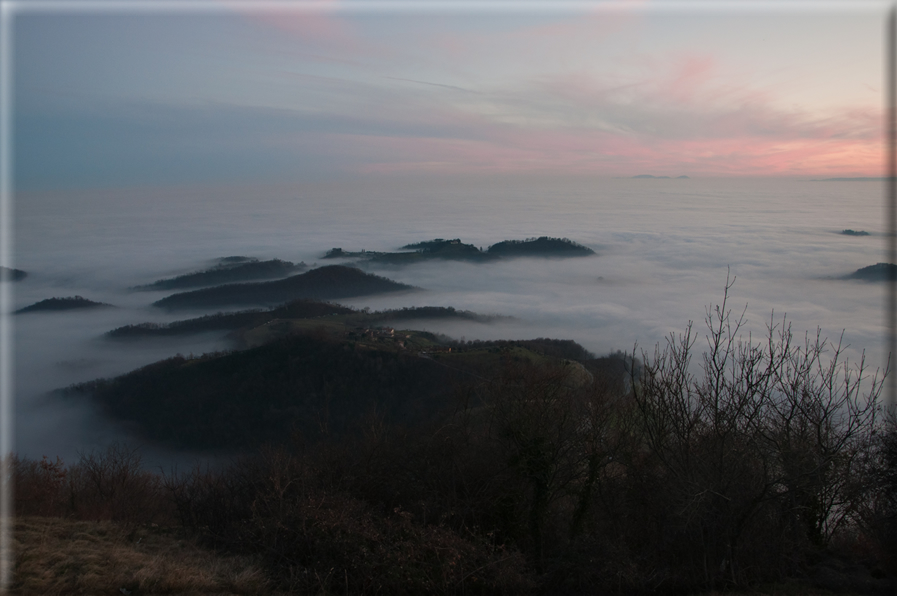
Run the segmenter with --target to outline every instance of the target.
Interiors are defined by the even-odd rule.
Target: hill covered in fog
[[[28,273],[22,270],[5,267],[0,266],[0,281],[20,281],[26,277]]]
[[[857,270],[853,273],[846,276],[845,279],[855,279],[867,281],[885,281],[897,279],[897,265],[889,263],[877,263],[877,264],[861,268]]]
[[[359,251],[355,252],[345,251],[341,248],[333,248],[325,254],[323,258],[349,258],[362,260],[376,264],[402,265],[437,259],[476,262],[490,262],[501,258],[518,257],[563,258],[569,257],[592,256],[596,254],[593,250],[566,238],[554,238],[544,236],[522,240],[505,240],[492,245],[485,250],[457,239],[446,240],[439,238],[432,240],[408,244],[402,247],[400,252]]]
[[[327,322],[358,326],[367,326],[388,322],[419,320],[465,320],[486,323],[511,317],[481,315],[467,311],[460,311],[450,307],[415,307],[373,312],[356,310],[332,303],[300,299],[268,310],[257,309],[228,313],[220,313],[168,323],[142,323],[123,326],[104,333],[107,338],[127,338],[181,336],[210,331],[248,329],[283,319],[318,319],[328,317]]]
[[[600,370],[622,376],[626,369],[612,359],[596,359],[575,342],[545,339],[518,341],[458,342],[426,332],[365,325],[344,315],[305,319],[281,319],[242,332],[247,350],[206,354],[197,358],[172,357],[112,379],[101,379],[73,386],[67,393],[87,396],[113,418],[127,424],[147,440],[179,448],[235,450],[256,447],[268,441],[284,441],[297,432],[310,441],[324,432],[340,434],[357,430],[369,413],[376,412],[391,424],[418,424],[444,416],[451,408],[460,385],[486,377],[503,362],[511,361],[536,365],[567,362],[581,371],[572,377],[584,383]],[[402,311],[364,315],[370,318],[402,318]],[[458,311],[445,309],[445,316]]]
[[[411,290],[412,286],[392,281],[386,278],[363,272],[356,268],[338,265],[332,265],[314,269],[305,273],[274,281],[225,285],[175,294],[154,302],[154,306],[168,310],[243,305],[259,305],[280,304],[298,299],[330,300],[350,297]]]
[[[25,313],[47,311],[64,311],[80,309],[90,309],[104,307],[110,307],[113,305],[94,301],[78,296],[71,297],[56,297],[43,300],[17,310],[16,313]]]
[[[220,260],[218,265],[209,269],[182,275],[171,278],[158,280],[150,284],[135,287],[134,290],[169,290],[210,286],[256,280],[278,278],[304,271],[308,267],[303,263],[297,264],[276,259],[266,261],[245,257],[227,257]]]

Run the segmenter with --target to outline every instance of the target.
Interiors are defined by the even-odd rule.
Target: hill
[[[595,255],[593,250],[568,239],[544,237],[522,240],[507,240],[494,244],[486,250],[482,250],[471,244],[466,244],[457,239],[446,240],[441,238],[404,245],[401,252],[385,252],[365,251],[355,252],[345,251],[341,248],[334,248],[327,252],[323,258],[353,258],[376,264],[402,265],[436,259],[478,262],[487,262],[506,257],[566,257]]]
[[[23,313],[46,311],[60,311],[80,309],[89,309],[103,307],[110,307],[113,305],[92,301],[79,296],[73,297],[57,297],[46,299],[22,308],[14,312]]]
[[[289,439],[295,433],[312,442],[326,435],[341,435],[357,429],[372,412],[391,424],[418,424],[444,415],[452,406],[458,384],[491,375],[503,361],[527,362],[537,365],[563,361],[580,363],[581,372],[573,377],[583,380],[592,372],[620,372],[607,365],[612,359],[596,359],[575,342],[543,339],[520,341],[458,342],[425,332],[359,325],[350,315],[312,319],[280,319],[240,333],[245,350],[208,354],[196,358],[172,357],[112,379],[99,379],[69,387],[63,395],[84,396],[98,404],[107,415],[128,425],[147,440],[178,448],[240,450]],[[381,314],[361,314],[372,319]]]
[[[885,281],[897,279],[897,265],[888,263],[880,263],[862,268],[857,270],[853,273],[845,276],[845,279],[857,279],[867,281]]]
[[[26,272],[18,269],[14,269],[0,266],[0,281],[20,281],[27,276]]]
[[[328,319],[328,323],[336,322],[354,326],[396,321],[447,319],[461,319],[487,323],[499,319],[509,319],[510,317],[487,316],[465,311],[458,311],[450,307],[416,307],[374,312],[360,311],[332,303],[300,299],[269,310],[256,309],[229,313],[219,313],[165,324],[145,323],[123,326],[105,333],[106,338],[128,338],[180,336],[210,331],[247,329],[261,326],[273,321],[283,319],[315,319],[323,317],[337,317]]]
[[[412,286],[395,282],[386,278],[366,273],[352,267],[333,265],[319,268],[281,280],[266,282],[231,284],[175,294],[155,302],[154,306],[170,310],[192,308],[201,308],[248,304],[263,305],[279,304],[299,299],[329,300],[382,293],[412,290]]]
[[[303,263],[295,264],[277,259],[262,261],[246,257],[226,257],[220,260],[220,264],[212,268],[167,279],[158,280],[150,284],[135,287],[134,290],[169,290],[210,286],[256,280],[279,278],[305,270],[307,266]]]
[[[133,426],[145,439],[179,448],[239,450],[257,447],[267,442],[288,440],[293,432],[312,439],[323,431],[343,434],[367,412],[376,411],[396,422],[427,417],[447,406],[450,370],[429,359],[387,348],[364,347],[305,335],[291,335],[267,344],[239,352],[208,354],[194,360],[175,356],[113,379],[99,380],[74,386],[68,393],[89,395],[109,416]]]
[[[531,238],[524,240],[507,240],[490,246],[487,251],[489,255],[508,257],[531,256],[550,257],[589,256],[597,254],[591,249],[566,238],[553,238],[544,236],[537,238]]]
[[[490,260],[489,256],[474,245],[462,243],[459,239],[448,240],[440,239],[435,239],[405,245],[400,249],[404,252],[395,252],[359,251],[355,252],[345,251],[341,248],[333,248],[324,255],[324,259],[337,258],[353,258],[379,264],[404,265],[434,259],[452,260],[481,261]]]

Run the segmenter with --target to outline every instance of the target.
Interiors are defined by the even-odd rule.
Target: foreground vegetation
[[[817,335],[796,339],[785,321],[771,325],[764,343],[741,341],[741,322],[724,303],[708,311],[704,334],[688,329],[651,353],[615,358],[626,369],[589,367],[578,361],[575,344],[556,342],[526,358],[518,348],[488,344],[479,347],[492,366],[451,380],[451,400],[430,416],[394,418],[375,408],[362,411],[342,431],[323,425],[313,437],[299,428],[291,438],[220,466],[155,475],[141,469],[137,452],[117,446],[67,467],[61,462],[14,460],[18,514],[166,525],[218,552],[253,562],[264,574],[265,590],[299,593],[401,594],[424,593],[691,593],[726,590],[824,590],[866,594],[889,593],[897,570],[895,513],[897,509],[897,424],[880,406],[883,377],[843,362],[840,347]],[[693,364],[697,336],[708,341]]]
[[[269,592],[264,572],[251,558],[227,556],[201,547],[168,528],[153,524],[140,525],[107,521],[90,521],[21,515],[15,520],[14,545],[16,552],[15,580],[11,594],[39,594],[47,596],[66,594],[192,594],[251,595]]]

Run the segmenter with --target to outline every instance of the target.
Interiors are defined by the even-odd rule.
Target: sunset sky
[[[888,3],[749,2],[725,3],[628,2],[609,4],[467,3],[455,8],[423,1],[390,4],[332,1],[306,8],[301,4],[192,4],[192,10],[130,3],[46,5],[20,1],[14,11],[14,157],[17,189],[288,181],[384,174],[546,173],[555,175],[784,176],[810,177],[881,176],[883,164],[884,18]]]

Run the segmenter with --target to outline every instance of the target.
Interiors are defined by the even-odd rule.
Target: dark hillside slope
[[[27,277],[27,273],[21,270],[0,266],[0,281],[20,281],[26,277]]]
[[[897,265],[890,263],[877,263],[877,264],[861,268],[849,275],[845,276],[845,279],[857,279],[867,281],[888,281],[892,279],[897,279]]]
[[[395,282],[386,278],[363,272],[356,268],[338,265],[332,265],[314,269],[305,273],[276,281],[225,285],[175,294],[155,302],[154,306],[170,310],[178,309],[215,307],[233,305],[268,305],[279,304],[298,299],[328,300],[383,293],[410,290],[412,286]]]
[[[288,337],[270,344],[239,352],[207,355],[193,360],[175,356],[113,379],[101,379],[73,386],[66,393],[89,395],[114,419],[131,424],[145,439],[179,448],[214,449],[242,449],[256,447],[266,442],[289,440],[295,430],[307,440],[315,440],[324,431],[340,435],[374,413],[387,421],[400,423],[425,420],[440,413],[451,403],[452,370],[432,360],[394,351],[359,348],[348,342],[330,342],[307,335]]]
[[[303,271],[307,267],[303,264],[296,265],[290,262],[277,259],[266,261],[251,260],[247,262],[239,262],[235,264],[228,262],[207,270],[181,275],[173,278],[158,280],[150,284],[135,287],[134,290],[173,290],[251,281],[258,280],[280,278]]]
[[[110,304],[97,302],[78,296],[71,297],[57,297],[46,299],[22,308],[14,312],[23,313],[45,311],[61,311],[110,307]]]
[[[490,246],[487,251],[489,256],[514,257],[528,256],[533,257],[559,257],[582,256],[591,256],[596,254],[592,249],[565,238],[553,238],[544,236],[537,238],[532,238],[525,240],[506,240]]]
[[[352,314],[355,310],[335,304],[300,299],[270,310],[257,309],[230,313],[218,313],[191,319],[176,321],[167,324],[143,323],[120,327],[103,334],[109,338],[163,337],[184,335],[221,330],[233,330],[257,326],[278,318],[311,318],[329,315]]]

